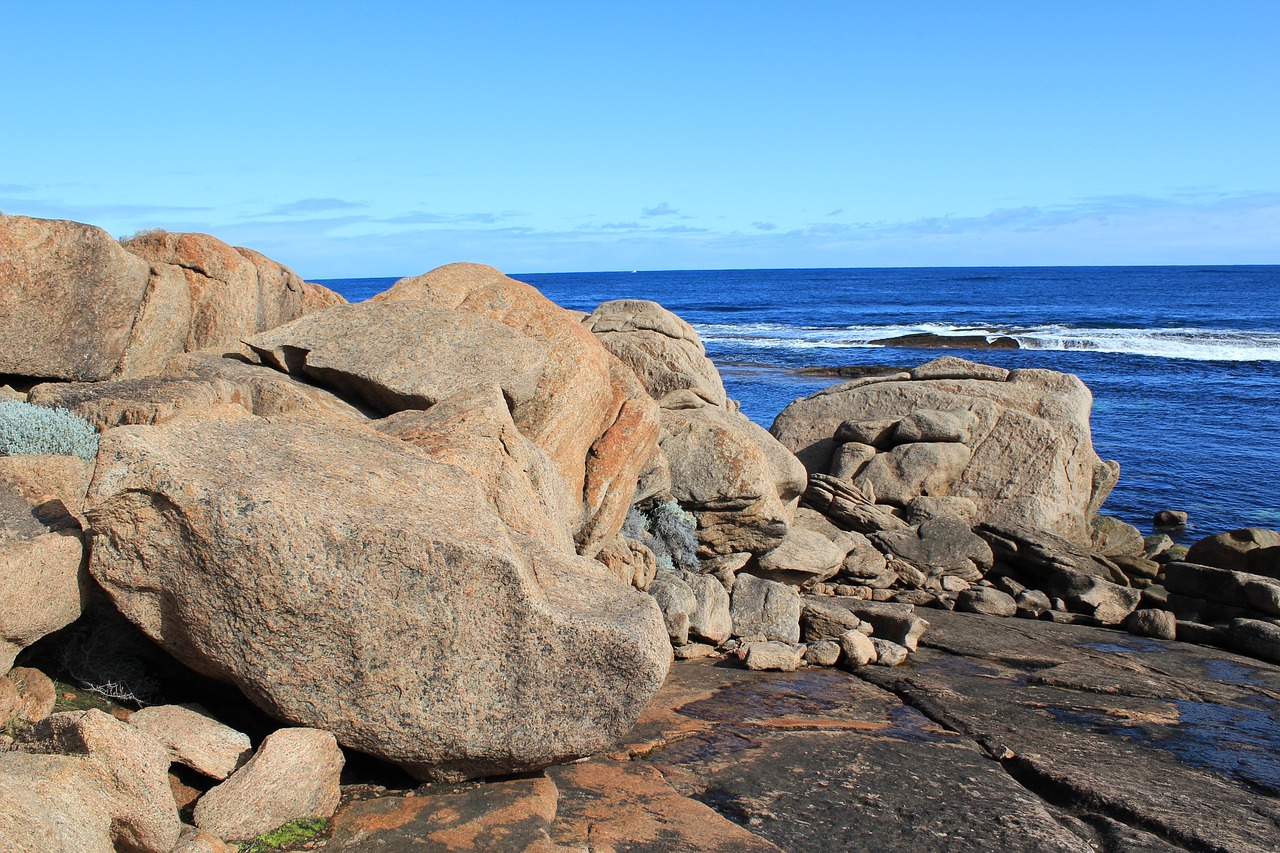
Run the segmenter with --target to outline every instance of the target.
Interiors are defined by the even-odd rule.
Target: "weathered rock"
[[[969,498],[949,496],[920,496],[912,499],[905,508],[905,521],[911,525],[919,525],[931,520],[943,517],[959,518],[971,528],[977,515],[977,505]]]
[[[1013,616],[1017,612],[1018,607],[1013,597],[997,589],[986,587],[975,587],[958,593],[955,609],[960,611],[1005,617]]]
[[[759,576],[796,586],[807,587],[835,576],[842,566],[847,552],[819,533],[793,526],[787,535],[777,547],[757,557],[753,572]]]
[[[1142,556],[1148,559],[1154,560],[1169,551],[1175,544],[1172,538],[1166,534],[1161,533],[1148,537],[1144,537],[1144,547]]]
[[[874,635],[901,645],[912,651],[916,649],[919,640],[930,623],[915,615],[915,607],[909,604],[874,601],[866,601],[850,598],[838,597],[827,601],[847,610],[864,622],[872,626]]]
[[[662,613],[668,636],[673,646],[682,646],[689,642],[690,617],[696,609],[697,603],[693,590],[677,572],[669,570],[660,570],[646,591],[653,597]]]
[[[333,832],[323,848],[334,853],[379,850],[388,851],[418,850],[424,853],[500,853],[522,851],[551,853],[559,849],[550,845],[547,833],[557,812],[558,786],[546,777],[509,780],[451,792],[388,797],[352,802],[344,806],[333,818]]]
[[[260,417],[314,421],[330,419],[340,422],[365,423],[378,414],[366,408],[359,408],[320,387],[295,379],[272,368],[231,357],[216,357],[207,353],[192,353],[170,359],[164,375],[179,379],[197,378],[212,382],[223,381],[230,383],[235,389],[234,399],[251,413]]]
[[[1067,601],[1072,610],[1094,618],[1104,625],[1118,625],[1137,607],[1141,598],[1141,591],[1130,587],[1112,583],[1097,577],[1067,570],[1056,572],[1049,580],[1050,590]]]
[[[825,640],[834,640],[849,630],[856,630],[863,624],[861,619],[848,608],[823,597],[807,596],[803,598],[803,606],[800,619],[802,637],[809,643]]]
[[[0,481],[11,487],[9,491],[22,497],[39,520],[52,529],[76,526],[81,518],[92,472],[92,465],[77,456],[57,455],[20,455],[0,457]],[[5,500],[4,505],[20,510],[14,501]],[[76,520],[77,524],[72,524],[66,516]],[[5,534],[0,532],[0,539],[5,539]]]
[[[260,706],[283,720],[333,731],[343,744],[404,765],[420,775],[461,777],[511,772],[598,751],[622,733],[665,674],[671,651],[652,599],[623,586],[595,560],[552,552],[508,530],[462,469],[432,462],[403,443],[357,426],[250,420],[233,423],[202,422],[119,428],[104,435],[88,511],[95,533],[91,570],[124,614],[169,652],[196,670],[233,682]]]
[[[38,669],[27,667],[13,667],[2,680],[12,685],[16,701],[13,716],[30,723],[37,723],[48,717],[55,708],[57,697],[55,685],[47,675]]]
[[[1176,529],[1181,527],[1185,527],[1189,519],[1188,512],[1177,510],[1162,510],[1155,513],[1153,517],[1153,526],[1158,529]]]
[[[833,452],[832,459],[829,468],[829,472],[832,476],[842,480],[851,480],[859,474],[863,469],[876,455],[876,448],[870,445],[851,441],[837,445]]]
[[[898,421],[892,432],[891,440],[894,445],[898,445],[916,442],[954,442],[965,443],[971,441],[971,432],[977,425],[977,417],[970,411],[943,411],[920,409],[912,412]]]
[[[596,555],[596,559],[608,568],[615,577],[641,591],[647,590],[657,574],[656,559],[652,551],[642,543],[619,534],[612,539],[607,541]]]
[[[847,666],[863,666],[877,661],[877,650],[869,637],[858,630],[851,630],[843,633],[837,639],[842,651],[841,661]]]
[[[1040,370],[1004,371],[949,358],[918,368],[913,379],[840,386],[790,404],[775,420],[772,432],[802,460],[811,475],[829,471],[838,427],[844,440],[854,438],[848,424],[851,418],[870,424],[899,422],[917,412],[946,412],[966,421],[969,442],[918,442],[898,445],[878,454],[862,468],[854,481],[872,485],[879,500],[905,505],[918,495],[970,497],[978,507],[978,520],[1039,528],[1081,544],[1089,542],[1089,518],[1114,481],[1115,470],[1103,464],[1091,447],[1088,419],[1092,395],[1075,376]],[[865,444],[890,443],[876,435],[862,435]]]
[[[1136,635],[1166,640],[1175,640],[1177,631],[1177,622],[1176,615],[1170,611],[1154,609],[1137,609],[1125,619],[1124,625],[1129,632]]]
[[[111,819],[111,834],[118,847],[156,853],[168,853],[177,842],[182,825],[168,783],[169,756],[164,747],[149,735],[98,710],[54,714],[43,720],[37,728],[37,735],[55,751],[86,756],[103,791]]]
[[[88,593],[84,536],[62,499],[41,500],[47,490],[36,486],[28,488],[10,478],[0,478],[0,588],[5,592],[0,598],[0,673],[8,672],[18,652],[42,637],[70,624],[81,615]]]
[[[88,760],[77,756],[32,754],[24,752],[0,752],[0,838],[11,853],[51,853],[55,851],[75,851],[79,853],[116,853],[117,849],[113,842],[111,804]]]
[[[928,576],[954,576],[969,581],[980,580],[993,563],[992,550],[985,540],[974,534],[966,522],[958,518],[942,516],[925,522],[914,529],[878,532],[872,535],[871,541],[883,550],[914,565]]]
[[[115,373],[131,340],[130,333],[148,290],[150,265],[126,251],[104,230],[80,223],[0,215],[0,374],[84,381],[104,380]]]
[[[1257,528],[1250,528],[1231,531],[1204,538],[1192,545],[1183,559],[1187,562],[1261,575],[1280,580],[1280,532]]]
[[[919,495],[947,495],[971,459],[972,454],[969,448],[959,443],[922,442],[899,445],[876,455],[854,479],[854,483],[862,488],[873,487],[879,502],[903,507]]]
[[[492,267],[474,264],[450,264],[420,276],[399,280],[392,288],[374,297],[373,302],[425,302],[442,309],[503,323],[519,336],[540,346],[546,354],[534,395],[513,405],[513,418],[523,434],[550,455],[572,495],[582,495],[582,520],[575,535],[579,552],[590,557],[620,529],[631,504],[639,475],[651,468],[658,434],[658,409],[630,369],[610,353],[573,315],[543,297],[535,288],[509,278]],[[510,346],[501,350],[508,361],[514,361]]]
[[[1164,587],[1171,593],[1184,596],[1205,599],[1234,607],[1249,608],[1271,616],[1280,616],[1280,581],[1264,576],[1174,560],[1164,565],[1162,577]]]
[[[851,418],[840,423],[834,434],[834,441],[840,444],[852,444],[871,448],[873,452],[878,449],[887,449],[891,444],[894,431],[900,419],[896,418]],[[823,389],[829,393],[835,393],[837,389]],[[845,389],[851,386],[838,386],[838,389]],[[861,387],[859,384],[851,387]]]
[[[728,639],[733,634],[733,625],[731,613],[731,600],[729,594],[719,580],[708,574],[688,574],[685,579],[694,596],[695,604],[694,610],[689,616],[689,632],[691,637],[707,641],[713,645],[718,645]]]
[[[841,651],[840,643],[831,640],[819,640],[808,643],[803,659],[808,663],[820,666],[834,666],[838,662]]]
[[[803,476],[797,481],[789,476],[779,481],[774,458],[782,448],[770,451],[765,442],[776,444],[772,437],[738,413],[706,406],[689,409],[663,409],[661,446],[669,461],[673,495],[682,507],[698,516],[697,534],[700,547],[709,554],[718,555],[747,551],[762,553],[778,546],[785,537],[793,516],[795,500],[803,486]]]
[[[587,328],[601,340],[605,347],[631,369],[652,397],[659,402],[672,391],[689,390],[712,406],[725,407],[727,400],[720,374],[705,353],[705,348],[695,330],[685,321],[655,302],[629,299],[604,302],[584,321]]]
[[[748,669],[792,672],[799,666],[807,648],[803,645],[773,641],[748,643],[746,647],[745,665]]]
[[[758,637],[790,643],[798,643],[800,639],[799,623],[801,612],[801,597],[795,589],[787,585],[760,578],[748,573],[739,573],[731,597],[731,612],[735,635],[742,637]]]
[[[1037,618],[1042,614],[1051,610],[1052,605],[1047,594],[1040,590],[1028,589],[1017,594],[1014,598],[1018,611]]]
[[[847,483],[825,474],[815,474],[810,477],[809,486],[804,495],[805,502],[811,507],[854,531],[864,534],[885,530],[900,530],[909,526],[886,507],[877,505],[874,493],[851,482]]]
[[[178,843],[173,849],[171,853],[235,853],[235,849],[213,834],[185,825]]]
[[[1143,537],[1137,528],[1111,516],[1095,515],[1091,522],[1091,542],[1093,550],[1107,557],[1128,556],[1136,556],[1142,554],[1144,546]]]
[[[1228,636],[1231,647],[1244,654],[1274,663],[1280,663],[1280,626],[1266,621],[1243,618],[1238,618],[1231,621]]]
[[[219,722],[198,706],[164,705],[144,707],[130,716],[129,724],[151,735],[167,749],[172,760],[217,780],[224,780],[253,754],[248,736]]]
[[[1108,558],[1130,579],[1154,579],[1160,574],[1161,564],[1153,560],[1149,560],[1139,556],[1132,556],[1116,555]]]
[[[373,428],[406,441],[438,463],[458,466],[471,475],[505,524],[511,529],[535,539],[552,549],[573,552],[573,535],[578,521],[577,502],[572,498],[549,455],[519,433],[500,387],[493,385],[464,389],[438,402],[427,411],[405,410],[373,423]]]
[[[297,818],[327,818],[333,815],[340,798],[339,779],[345,760],[333,736],[327,732],[304,728],[286,728],[275,731],[264,740],[251,759],[224,782],[208,791],[196,804],[193,818],[197,827],[229,841],[248,840]]]
[[[712,656],[716,651],[716,647],[706,643],[691,642],[684,645],[674,647],[673,652],[676,660],[693,660]]]
[[[1103,556],[1071,541],[1043,530],[1005,525],[982,524],[974,531],[991,545],[995,559],[1015,568],[1037,582],[1046,582],[1051,575],[1060,570],[1095,576],[1119,584],[1127,584],[1127,578],[1118,566]]]
[[[347,300],[325,287],[302,281],[293,271],[251,249],[232,247],[207,234],[154,231],[142,233],[122,243],[123,248],[146,261],[155,270],[176,267],[185,281],[185,292],[179,287],[153,285],[148,295],[147,313],[153,317],[148,325],[163,325],[160,320],[186,320],[176,324],[183,334],[174,352],[220,349],[237,350],[242,339],[323,309],[344,304]]]
[[[899,666],[907,661],[909,653],[905,647],[884,639],[871,636],[871,641],[876,653],[875,662],[880,665],[891,667]]]

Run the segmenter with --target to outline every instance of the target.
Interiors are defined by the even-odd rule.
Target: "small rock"
[[[832,640],[819,640],[808,644],[804,657],[805,662],[815,665],[824,666],[833,666],[838,662],[841,652],[840,644]]]
[[[208,832],[188,826],[185,827],[177,845],[173,848],[172,853],[234,853],[234,848],[227,844],[223,840]]]
[[[1144,538],[1144,547],[1142,556],[1148,559],[1154,559],[1160,556],[1173,547],[1175,543],[1171,537],[1166,534],[1160,533]]]
[[[956,601],[956,610],[964,612],[978,613],[988,615],[1005,617],[1014,616],[1018,608],[1013,597],[999,589],[980,587],[976,587],[960,593]]]
[[[162,743],[168,750],[172,760],[217,780],[223,780],[251,757],[252,751],[248,736],[220,723],[198,706],[167,705],[143,708],[132,715],[130,724],[150,734]]]
[[[26,667],[15,667],[4,677],[16,686],[19,702],[19,706],[16,716],[30,723],[40,722],[50,715],[55,707],[57,696],[56,689],[51,679],[38,669]]]
[[[1158,529],[1174,529],[1184,527],[1188,524],[1188,512],[1177,510],[1162,510],[1155,513],[1153,517],[1153,526]]]
[[[751,643],[747,648],[745,664],[749,670],[768,670],[790,672],[797,669],[806,652],[806,646],[799,644],[795,645],[774,641]]]
[[[677,660],[687,660],[704,658],[715,654],[715,647],[704,643],[689,643],[674,648],[674,655]]]
[[[734,632],[740,636],[760,634],[771,640],[793,643],[800,641],[799,623],[801,608],[800,594],[792,587],[777,582],[759,578],[747,573],[739,573],[731,597],[731,612]]]
[[[1134,635],[1149,637],[1166,640],[1172,640],[1176,639],[1177,621],[1175,614],[1169,611],[1153,609],[1137,609],[1127,617],[1124,624],[1127,630]]]
[[[196,805],[194,820],[196,826],[228,841],[248,840],[298,818],[330,818],[336,809],[340,798],[339,779],[345,760],[332,734],[309,728],[283,728],[267,736],[251,759],[224,782],[207,792]]]
[[[876,653],[876,663],[884,666],[895,667],[907,661],[909,653],[905,647],[884,639],[872,637],[871,641]]]
[[[844,662],[848,666],[862,666],[876,661],[877,657],[876,647],[870,638],[855,629],[842,634],[838,639],[843,655]]]
[[[926,590],[898,590],[892,597],[892,601],[913,606],[933,606],[937,599],[935,594]]]
[[[862,600],[871,600],[874,590],[867,586],[844,584],[835,584],[833,590],[835,595],[845,597],[850,597]]]
[[[1014,600],[1019,612],[1036,617],[1053,609],[1052,605],[1048,597],[1043,591],[1032,589],[1025,589],[1017,594]]]
[[[1275,663],[1280,663],[1280,626],[1261,620],[1240,618],[1231,620],[1228,636],[1232,647],[1237,651],[1250,656]]]
[[[22,706],[22,700],[15,683],[7,678],[0,678],[0,726],[5,726],[19,714]]]
[[[1007,575],[1002,575],[995,578],[993,582],[982,584],[992,586],[1005,592],[1016,599],[1027,587],[1016,579]]]
[[[940,585],[944,591],[953,592],[962,592],[971,588],[971,584],[963,579],[955,576],[945,576],[941,578]]]

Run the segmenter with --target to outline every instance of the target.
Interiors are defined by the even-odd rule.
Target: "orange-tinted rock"
[[[117,370],[130,339],[130,333],[148,287],[150,265],[126,251],[103,229],[70,221],[45,220],[16,216],[0,216],[0,374],[91,381],[106,379]]]
[[[340,810],[333,819],[333,831],[325,849],[333,851],[380,850],[413,850],[425,853],[503,853],[548,848],[548,830],[556,814],[558,794],[555,783],[544,777],[486,784],[450,793],[376,799],[353,803]]]

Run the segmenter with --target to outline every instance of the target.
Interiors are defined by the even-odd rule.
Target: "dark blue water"
[[[1184,540],[1240,526],[1280,527],[1280,267],[961,268],[686,271],[517,275],[563,306],[588,311],[602,301],[618,298],[653,298],[696,326],[730,391],[750,417],[766,427],[788,402],[839,380],[792,373],[803,366],[878,365],[913,366],[942,352],[875,345],[874,341],[908,333],[1008,335],[1018,340],[1023,349],[948,352],[999,366],[1048,368],[1078,374],[1094,392],[1093,439],[1100,456],[1121,461],[1122,478],[1104,510],[1149,531],[1151,514],[1162,508],[1187,509],[1193,523]],[[354,301],[386,289],[394,279],[352,279],[324,282]]]

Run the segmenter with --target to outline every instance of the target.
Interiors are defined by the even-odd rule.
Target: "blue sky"
[[[81,220],[119,235],[147,227],[203,231],[264,252],[310,278],[411,275],[457,259],[487,262],[510,272],[622,269],[1067,264],[1280,263],[1280,2],[913,2],[615,2],[114,3],[0,0],[0,211]]]

